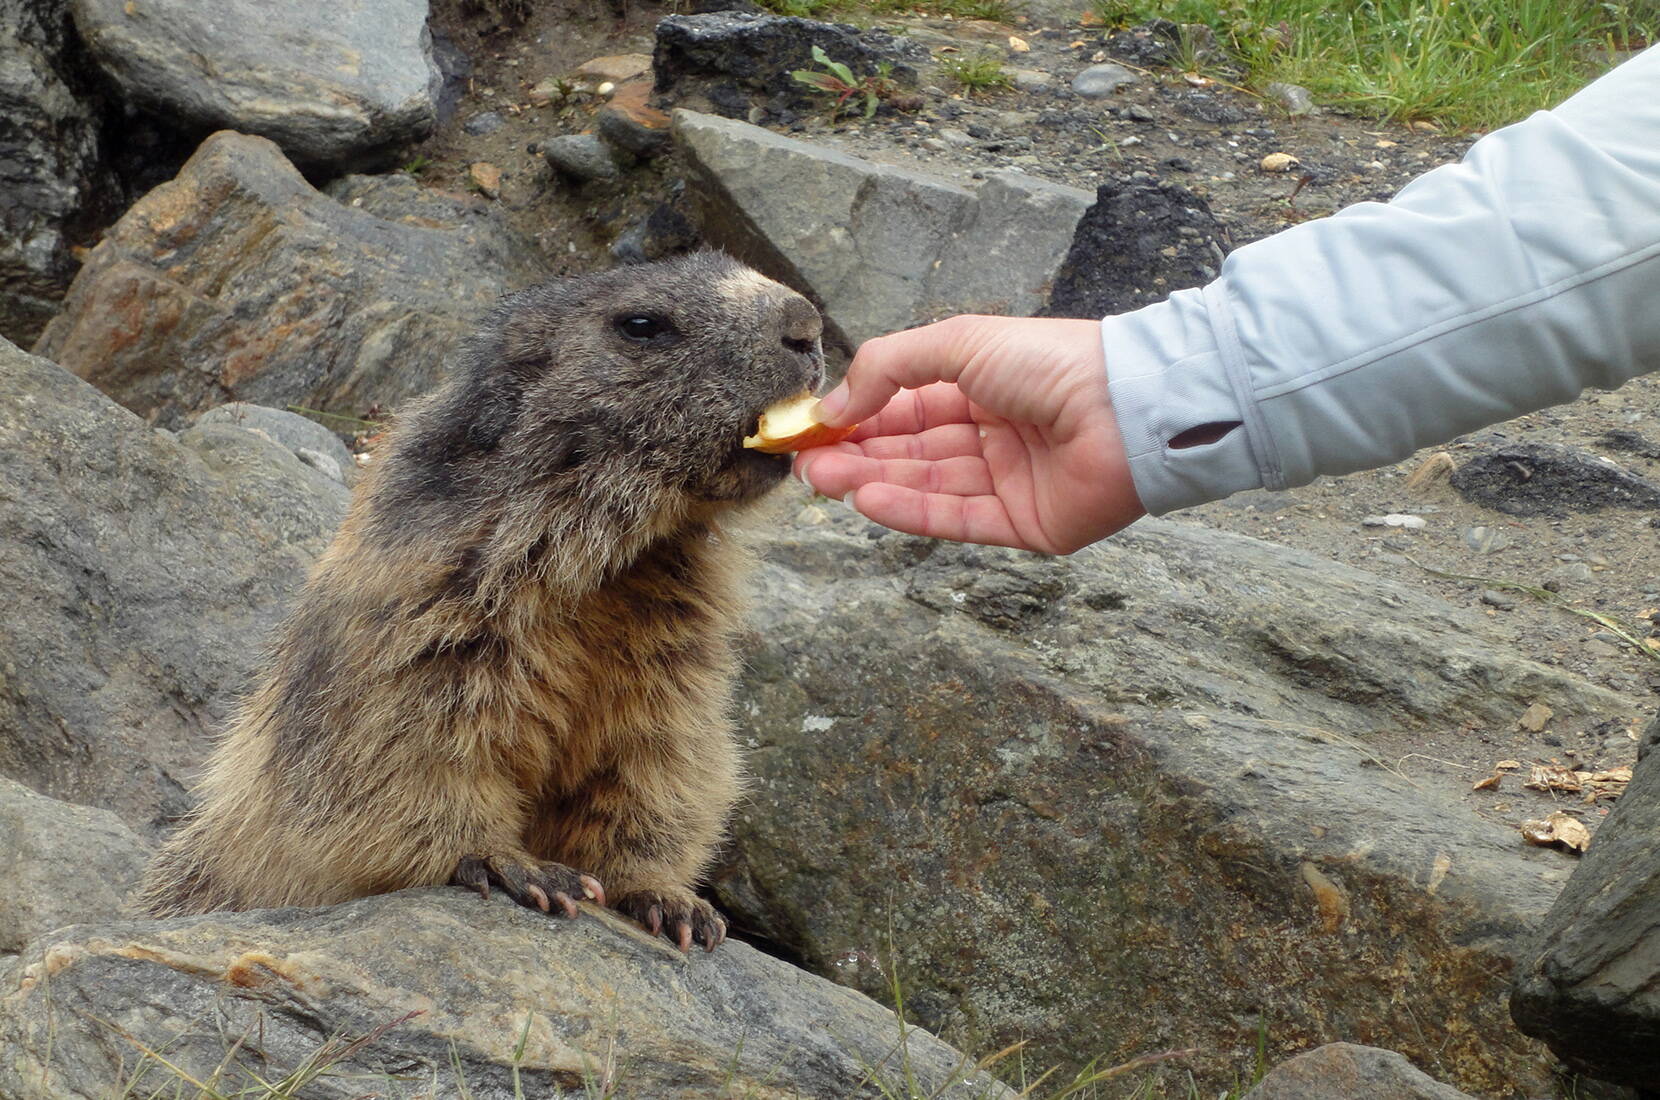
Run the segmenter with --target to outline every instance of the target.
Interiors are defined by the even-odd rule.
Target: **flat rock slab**
[[[1334,1043],[1314,1049],[1272,1069],[1242,1100],[1471,1100],[1468,1094],[1436,1081],[1395,1052],[1347,1043]]]
[[[1484,617],[1324,559],[1187,523],[1142,523],[1066,560],[913,539],[796,499],[758,533],[763,553],[738,711],[755,781],[736,817],[734,855],[716,881],[729,912],[795,950],[816,969],[880,996],[896,966],[911,1010],[948,1040],[981,1051],[1026,1038],[1028,1065],[1113,1064],[1155,1051],[1199,1047],[1167,1083],[1226,1087],[1253,1058],[1260,1020],[1278,1054],[1344,1039],[1399,1049],[1435,1075],[1481,1095],[1544,1089],[1552,1059],[1511,1026],[1503,1003],[1511,964],[1574,867],[1572,856],[1528,847],[1512,828],[1477,817],[1453,790],[1410,779],[1377,740],[1384,731],[1419,730],[1446,737],[1509,725],[1532,699],[1549,699],[1563,725],[1633,717],[1627,700],[1557,670],[1519,660]],[[1426,1035],[1420,1020],[1447,1021]]]
[[[100,66],[126,96],[158,113],[200,129],[228,128],[269,137],[299,162],[338,165],[361,161],[426,136],[435,124],[441,76],[433,59],[427,0],[289,0],[279,5],[258,0],[71,0],[76,26]]]
[[[674,135],[687,154],[705,238],[808,295],[823,308],[833,338],[850,347],[880,334],[954,313],[971,312],[1029,315],[1039,310],[1091,197],[1087,192],[1010,172],[992,173],[976,192],[924,174],[880,165],[741,122],[679,109],[673,115]]]
[[[33,938],[67,925],[121,917],[153,848],[109,811],[67,803],[38,794],[22,784],[0,776],[0,883],[0,954],[18,952]]]
[[[0,530],[0,579],[8,604],[0,623],[0,772],[53,797],[109,809],[137,831],[152,833],[189,806],[186,781],[206,755],[210,732],[225,719],[232,696],[245,685],[285,599],[300,583],[344,513],[347,491],[278,444],[228,424],[195,429],[190,447],[150,426],[62,368],[0,342]]]
[[[1451,476],[1451,485],[1467,500],[1503,513],[1521,516],[1564,516],[1611,507],[1652,510],[1660,507],[1660,486],[1592,453],[1569,447],[1533,443],[1515,444],[1505,442],[1463,463]]]
[[[0,1095],[17,1100],[103,1097],[138,1080],[138,1095],[171,1095],[177,1076],[138,1049],[145,1046],[202,1081],[225,1063],[218,1087],[229,1095],[253,1084],[248,1071],[280,1079],[335,1036],[359,1037],[387,1029],[331,1067],[303,1095],[331,1100],[363,1096],[365,1083],[393,1076],[437,1095],[486,1097],[608,1095],[697,1100],[719,1095],[758,1098],[894,1096],[910,1072],[928,1097],[999,1100],[1013,1093],[971,1071],[972,1063],[922,1030],[902,1028],[893,1015],[865,997],[731,941],[712,954],[684,955],[618,917],[589,908],[572,922],[454,890],[424,889],[315,910],[285,909],[150,922],[78,926],[43,938],[10,963],[0,962]]]
[[[1511,999],[1512,1014],[1523,1031],[1545,1040],[1568,1065],[1593,1077],[1653,1090],[1660,1085],[1660,842],[1660,719],[1645,730],[1641,755],[1631,782],[1596,835],[1580,865],[1544,921],[1537,944],[1527,952],[1516,972]]]
[[[501,227],[486,205],[456,196],[428,195],[411,180],[369,184],[358,177],[337,199],[314,190],[274,144],[263,138],[222,131],[206,140],[175,179],[148,193],[113,227],[93,252],[34,350],[90,380],[129,408],[167,428],[181,426],[191,414],[235,399],[281,408],[294,404],[331,412],[360,413],[377,403],[390,408],[436,384],[448,355],[501,294],[535,282],[538,264],[531,248]]]

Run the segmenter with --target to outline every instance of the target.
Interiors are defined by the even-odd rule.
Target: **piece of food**
[[[767,453],[783,454],[838,442],[852,434],[857,425],[840,428],[827,427],[816,419],[817,398],[810,393],[803,393],[772,405],[760,415],[757,434],[745,437],[742,446]]]

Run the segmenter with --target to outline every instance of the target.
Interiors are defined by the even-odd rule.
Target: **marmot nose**
[[[806,354],[814,353],[823,330],[822,322],[817,310],[805,298],[793,297],[784,302],[782,344],[790,350]]]

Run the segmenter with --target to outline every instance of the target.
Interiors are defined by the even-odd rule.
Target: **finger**
[[[896,394],[882,409],[861,421],[857,431],[849,438],[855,442],[874,436],[915,434],[942,425],[970,422],[973,413],[969,402],[954,383],[940,382]]]
[[[864,343],[857,352],[842,383],[821,401],[820,416],[827,425],[842,426],[868,418],[884,408],[892,397],[902,389],[915,389],[938,382],[954,382],[963,367],[962,343],[974,331],[976,318],[956,317],[922,327],[875,338]]]
[[[1031,549],[1040,549],[1026,542],[1014,528],[1003,502],[994,496],[963,497],[924,492],[876,481],[860,487],[846,498],[859,513],[876,522],[902,532],[957,541]]]
[[[819,493],[841,501],[850,492],[870,483],[879,482],[928,493],[937,493],[958,496],[978,496],[991,494],[994,488],[988,466],[979,456],[967,456],[937,461],[893,459],[884,460],[843,453],[830,453],[818,457],[803,466],[805,480]]]
[[[913,434],[878,435],[865,438],[853,444],[859,453],[867,457],[924,460],[936,460],[965,456],[979,456],[982,452],[981,429],[972,422],[936,427]]]

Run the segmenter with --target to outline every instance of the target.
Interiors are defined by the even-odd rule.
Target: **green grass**
[[[940,69],[966,91],[976,93],[1010,89],[1013,85],[1012,78],[1003,67],[1000,57],[994,52],[981,52],[970,55],[946,55],[938,58]]]
[[[1017,12],[1017,0],[758,0],[762,6],[778,14],[819,19],[834,18],[858,22],[874,17],[903,15],[912,13],[939,16],[948,15],[958,19],[977,19],[1008,23]]]
[[[1606,67],[1606,50],[1644,46],[1660,28],[1660,0],[1209,0],[1095,0],[1094,13],[1110,26],[1136,23],[1154,17],[1209,25],[1252,89],[1278,80],[1306,86],[1320,104],[1398,120],[1429,119],[1455,127],[1486,129],[1506,124],[1560,101]]]

